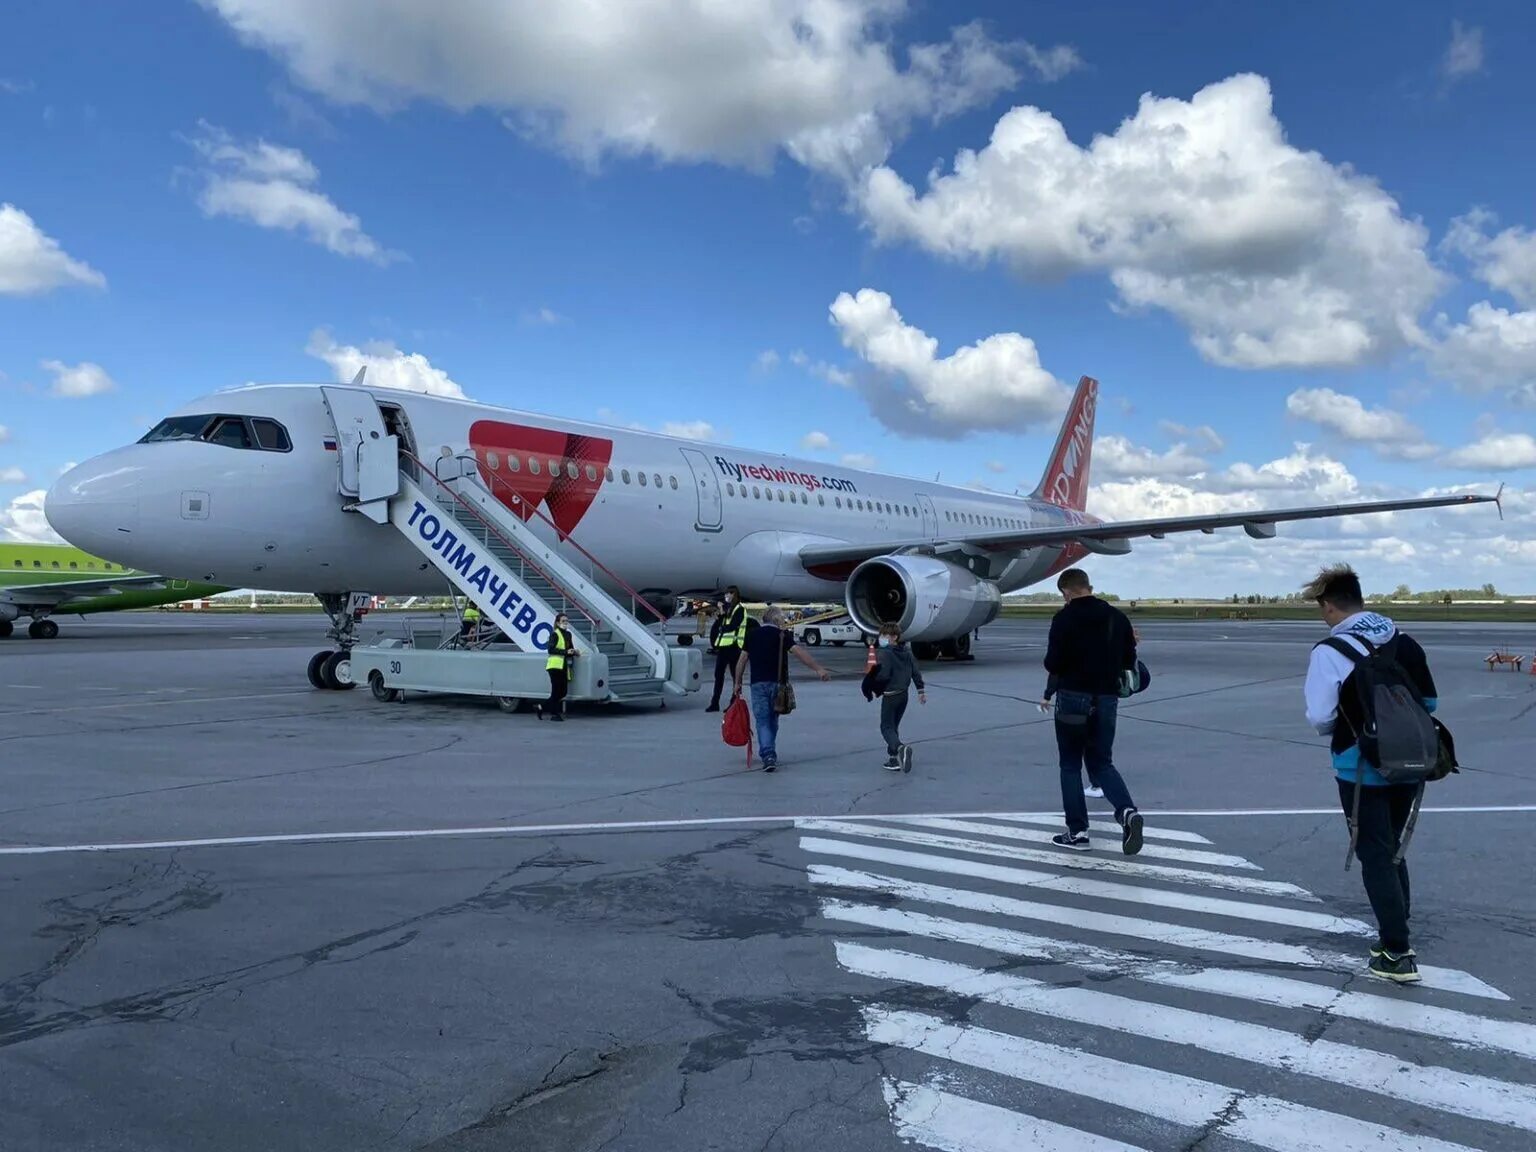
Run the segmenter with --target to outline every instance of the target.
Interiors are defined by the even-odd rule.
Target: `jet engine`
[[[894,622],[900,626],[904,638],[915,643],[939,641],[965,636],[996,618],[1000,608],[999,587],[954,564],[930,556],[894,555],[869,559],[854,570],[846,586],[846,604],[853,621],[866,632],[876,633],[882,624]]]
[[[20,613],[16,604],[0,601],[0,622],[13,622],[19,617]]]

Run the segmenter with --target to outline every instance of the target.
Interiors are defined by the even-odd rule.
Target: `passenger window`
[[[516,473],[520,471],[521,467],[520,457],[514,454],[509,454],[506,458],[506,464],[508,471]]]
[[[819,493],[817,498],[819,506],[824,506],[825,504],[824,496]]]
[[[251,421],[258,445],[262,450],[286,452],[291,450],[291,443],[285,429],[277,422],[269,419],[257,418]]]
[[[777,498],[780,503],[785,502],[785,494],[782,489],[777,491]]]
[[[606,467],[604,473],[605,481],[611,484],[614,480],[614,470],[610,467]]]
[[[244,419],[233,417],[225,417],[215,426],[208,437],[208,442],[238,449],[251,449],[253,445]]]
[[[660,473],[653,475],[654,484],[659,490],[662,486],[662,479]]]
[[[598,476],[597,470],[595,466],[588,464],[585,469],[586,478],[590,484],[597,482]]]
[[[567,461],[566,469],[567,477],[574,480],[580,478],[580,469],[578,465],[575,461]]]
[[[60,569],[60,563],[57,561],[53,561],[51,564],[51,568],[56,570]]]
[[[753,486],[752,491],[754,499],[761,499],[761,490],[757,486]]]
[[[675,475],[669,477],[670,486],[673,490],[677,490],[679,486],[678,481]]]
[[[33,567],[40,569],[42,566],[41,560],[33,560]]]
[[[728,496],[735,496],[735,487],[733,483],[729,482],[726,486]]]
[[[14,561],[14,566],[20,568],[18,567],[23,567],[23,561],[19,559]]]
[[[647,486],[647,475],[642,472],[638,474],[638,479],[640,486]]]
[[[69,568],[72,570],[78,570],[78,563],[73,561],[69,563]]]
[[[500,469],[500,458],[497,452],[486,452],[486,461],[488,466],[492,471],[496,471]]]
[[[622,470],[622,481],[625,485],[629,485],[631,482],[631,476],[629,470]]]
[[[541,465],[539,460],[535,457],[530,457],[529,464],[529,470],[532,475],[541,475]]]

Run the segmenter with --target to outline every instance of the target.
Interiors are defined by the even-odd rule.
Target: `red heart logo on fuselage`
[[[571,536],[600,491],[612,453],[612,440],[499,421],[481,420],[472,425],[469,439],[483,478],[494,495],[527,522],[541,503],[547,503],[550,517],[562,539]]]

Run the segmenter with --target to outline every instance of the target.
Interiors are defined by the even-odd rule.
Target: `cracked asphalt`
[[[874,1004],[1002,1030],[1011,1013],[978,997],[856,975],[837,964],[834,940],[886,942],[889,933],[825,921],[791,817],[1049,811],[1059,806],[1050,729],[1037,710],[1044,624],[1003,622],[984,631],[975,664],[932,667],[929,705],[907,712],[917,762],[911,776],[882,772],[875,711],[857,693],[861,651],[823,650],[836,680],[798,683],[800,706],[781,726],[779,773],[746,772],[697,697],[662,710],[576,715],[562,728],[470,701],[418,698],[394,705],[307,689],[303,665],[321,629],[309,617],[200,617],[161,613],[67,622],[60,641],[0,645],[0,846],[71,846],[308,835],[318,839],[4,856],[0,874],[0,1150],[174,1149],[676,1150],[906,1147],[892,1121],[891,1082],[921,1080],[933,1063],[869,1039],[865,1013]],[[1141,624],[1153,689],[1123,709],[1116,756],[1142,809],[1328,809],[1327,814],[1165,818],[1319,897],[1328,912],[1369,920],[1357,870],[1343,872],[1345,838],[1322,748],[1300,717],[1300,680],[1313,631],[1290,624]],[[1415,933],[1421,958],[1470,972],[1511,997],[1478,1007],[1499,1019],[1536,1024],[1535,813],[1426,814],[1413,843]],[[1466,770],[1432,795],[1432,805],[1536,804],[1536,677],[1488,672],[1479,659],[1518,628],[1421,627]],[[1224,1127],[1254,1092],[1281,1092],[1275,1074],[1237,1075],[1231,1059],[1193,1051],[1176,1068],[1235,1088],[1202,1129],[1138,1120],[1132,1142],[1154,1151],[1229,1146]],[[1390,1102],[1373,1120],[1486,1148],[1529,1149],[1529,1133],[1500,1133]],[[1042,1038],[1116,1059],[1168,1064],[1148,1040],[1045,1021]],[[973,1095],[1064,1123],[1083,1117],[996,1075],[978,1075]],[[987,968],[1071,987],[1126,984],[1135,972],[1095,976],[1049,961],[1016,958]],[[1297,1034],[1364,1045],[1368,1026],[1321,1009]],[[1466,1071],[1531,1084],[1525,1061],[1470,1051]],[[542,831],[332,840],[331,833],[426,832],[505,825],[538,825]],[[1358,1110],[1357,1094],[1324,1083],[1309,1104]],[[1191,1004],[1177,989],[1138,989],[1146,1003]],[[1244,1018],[1280,1026],[1279,1010],[1252,1006]],[[1407,1040],[1394,1052],[1422,1064],[1430,1048]],[[1337,973],[1339,996],[1364,982]],[[1536,648],[1536,628],[1513,639]]]

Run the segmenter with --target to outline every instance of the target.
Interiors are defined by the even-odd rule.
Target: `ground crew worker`
[[[564,722],[564,701],[568,691],[571,663],[577,656],[573,637],[570,631],[568,617],[561,612],[555,619],[555,629],[549,641],[546,668],[550,682],[550,695],[548,700],[537,708],[537,717],[542,720],[547,712],[551,720]]]
[[[471,601],[465,606],[462,618],[461,639],[469,638],[472,634],[477,640],[481,618],[481,614],[477,606]]]
[[[705,711],[717,713],[720,709],[720,699],[728,673],[734,674],[746,641],[747,621],[745,609],[740,602],[739,589],[734,585],[725,589],[724,604],[712,629],[717,659],[712,700]]]

